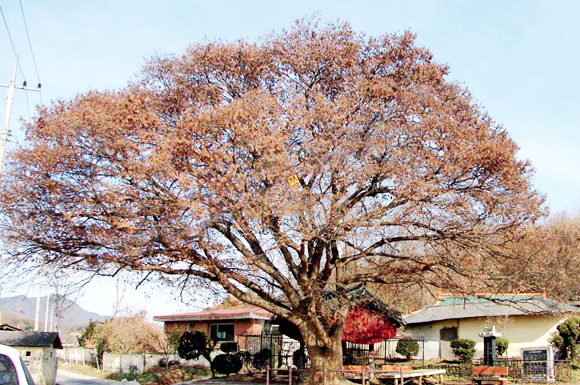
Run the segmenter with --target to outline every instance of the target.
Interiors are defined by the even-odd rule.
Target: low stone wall
[[[94,348],[70,347],[65,347],[61,350],[57,350],[58,358],[59,360],[77,364],[81,365],[85,365],[92,366],[96,367],[96,352]]]
[[[113,373],[128,373],[141,374],[145,371],[153,367],[158,366],[159,362],[166,355],[158,354],[126,354],[104,353],[103,358],[103,367],[101,369]],[[95,349],[89,349],[78,347],[68,347],[58,352],[59,359],[72,363],[97,367]],[[194,366],[192,365],[204,366],[209,368],[210,364],[206,359],[202,358],[195,360],[186,360],[171,355],[169,360],[179,360],[183,365]]]
[[[113,373],[126,373],[141,374],[149,369],[158,365],[160,360],[166,356],[159,354],[125,354],[105,353],[103,356],[103,370]],[[208,367],[209,369],[210,364],[206,359],[202,358],[195,360],[186,360],[177,358],[172,355],[169,360],[178,360],[184,365],[191,366],[195,365]]]

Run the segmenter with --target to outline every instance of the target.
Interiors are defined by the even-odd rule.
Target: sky
[[[436,61],[450,66],[449,80],[459,82],[469,88],[475,101],[499,124],[503,125],[520,149],[518,156],[522,159],[529,159],[536,171],[533,181],[536,189],[545,195],[551,213],[579,214],[580,201],[580,2],[553,0],[535,1],[415,0],[329,0],[325,1],[307,0],[204,0],[0,0],[3,18],[0,22],[0,84],[8,84],[15,56],[12,44],[19,53],[18,86],[26,79],[29,87],[42,82],[42,93],[16,90],[10,120],[11,135],[8,151],[23,142],[24,136],[19,119],[34,117],[35,106],[73,97],[89,90],[114,90],[122,87],[136,75],[148,59],[158,55],[182,53],[190,44],[216,40],[231,41],[242,39],[254,41],[263,36],[290,28],[293,22],[304,17],[317,17],[323,22],[349,22],[356,31],[372,36],[409,30],[417,35],[417,44],[430,49]],[[121,306],[158,315],[200,310],[210,303],[205,299],[198,299],[186,305],[173,298],[169,291],[150,286],[141,287],[137,290],[129,283]],[[114,280],[101,279],[88,286],[79,302],[85,309],[105,315],[111,314],[117,291]],[[2,291],[4,297],[13,293],[35,295],[36,288],[24,285],[17,289]],[[0,88],[0,103],[5,104],[7,88]]]

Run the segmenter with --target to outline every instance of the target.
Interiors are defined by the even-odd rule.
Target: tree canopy
[[[578,284],[578,277],[580,273],[580,216],[553,215],[537,224],[527,227],[526,236],[512,246],[513,252],[519,254],[519,258],[515,258],[505,265],[505,276],[519,276],[521,282],[525,282],[528,290],[533,291],[546,291],[551,298],[563,301],[578,301],[580,297],[580,288]],[[521,260],[525,260],[526,264],[522,264]]]
[[[149,279],[160,275],[167,283],[187,288],[213,283],[236,297],[289,320],[300,329],[314,365],[324,356],[328,367],[340,358],[340,338],[349,306],[347,288],[363,282],[390,285],[432,285],[464,291],[495,277],[505,257],[501,252],[521,227],[541,214],[542,197],[530,188],[531,168],[527,161],[516,159],[517,147],[504,130],[473,102],[467,88],[445,80],[449,68],[433,61],[429,50],[416,46],[412,32],[370,38],[354,32],[348,24],[338,23],[321,26],[313,20],[302,20],[289,30],[254,42],[209,42],[191,45],[184,54],[151,58],[136,81],[118,91],[90,91],[41,109],[27,127],[27,146],[14,153],[9,175],[2,175],[2,211],[6,238],[18,246],[15,261],[32,261],[108,274],[124,269],[144,272]]]

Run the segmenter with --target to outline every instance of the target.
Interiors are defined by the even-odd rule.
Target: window
[[[211,324],[210,327],[210,337],[213,341],[218,342],[234,342],[234,331],[235,329],[234,324]]]
[[[265,322],[261,333],[266,334],[279,335],[280,333],[279,329],[279,325],[275,324],[271,324],[270,322]]]
[[[458,338],[458,331],[457,327],[447,327],[449,328],[444,328],[440,329],[440,339],[443,341],[450,341],[454,340]]]
[[[7,355],[0,354],[0,385],[18,385],[18,380],[15,366],[11,359]]]

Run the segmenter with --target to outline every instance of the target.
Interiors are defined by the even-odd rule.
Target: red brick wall
[[[245,344],[245,338],[244,341],[239,340],[238,336],[243,335],[259,335],[262,331],[264,321],[258,320],[251,320],[247,319],[245,320],[219,321],[180,321],[182,322],[174,321],[166,321],[164,327],[166,331],[171,331],[177,329],[181,330],[181,332],[190,331],[199,331],[203,332],[207,335],[209,335],[209,328],[210,324],[222,323],[223,324],[234,324],[235,341],[241,344]],[[246,349],[246,346],[240,346],[240,349]]]

